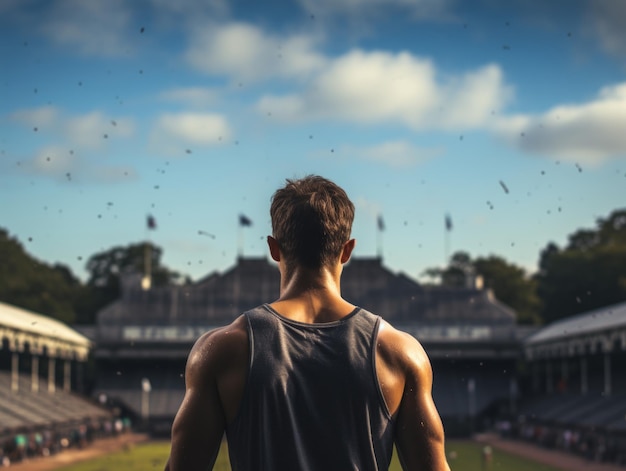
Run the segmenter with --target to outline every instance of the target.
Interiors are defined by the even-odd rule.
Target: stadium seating
[[[150,392],[145,396],[148,401],[148,409],[150,419],[167,417],[171,418],[176,414],[184,395],[184,382],[183,378],[184,362],[160,362],[155,366],[154,362],[136,361],[127,361],[122,365],[116,365],[110,364],[102,366],[94,392],[96,397],[102,394],[106,395],[108,401],[123,407],[136,418],[140,418],[142,414],[142,408],[143,394],[141,381],[143,377],[149,380],[151,388]]]
[[[526,400],[519,412],[532,420],[538,420],[544,422],[558,424],[565,426],[576,426],[599,427],[618,430],[626,430],[626,394],[621,393],[607,396],[597,393],[581,394],[566,393],[548,395]]]
[[[19,388],[17,392],[12,391],[11,386],[12,380],[10,371],[0,371],[0,431],[15,429],[22,427],[47,426],[79,421],[89,418],[99,419],[110,418],[110,412],[96,405],[76,394],[67,392],[57,389],[55,393],[51,394],[45,389],[46,383],[42,380],[40,384],[41,389],[37,392],[31,391],[31,380],[30,375],[19,374]]]

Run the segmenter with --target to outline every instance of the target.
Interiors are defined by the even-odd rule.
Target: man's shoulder
[[[419,341],[408,333],[396,328],[388,322],[381,318],[378,336],[379,342],[405,348],[408,347],[414,347],[419,344]]]
[[[204,345],[204,344],[222,340],[227,340],[238,335],[245,334],[247,335],[247,323],[245,317],[246,313],[239,315],[239,316],[229,324],[206,332],[196,341],[196,344]]]
[[[421,343],[415,337],[404,331],[395,327],[381,316],[362,307],[358,307],[358,311],[360,315],[366,316],[373,320],[379,320],[378,341],[388,345],[412,349],[421,349]]]
[[[403,369],[416,370],[423,370],[430,371],[430,362],[426,353],[419,340],[406,332],[396,328],[386,321],[381,320],[378,336],[378,351],[390,361]]]
[[[247,323],[244,313],[238,317],[230,324],[204,333],[195,343],[190,353],[188,361],[193,363],[219,365],[226,365],[246,354],[249,346]]]

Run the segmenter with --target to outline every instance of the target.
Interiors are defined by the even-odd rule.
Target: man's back
[[[313,324],[294,321],[276,312],[267,304],[244,314],[247,322],[251,348],[251,359],[247,382],[238,413],[226,428],[233,470],[259,469],[274,470],[380,470],[388,468],[393,448],[393,422],[379,387],[375,369],[375,347],[380,318],[359,308],[337,321]]]
[[[281,275],[280,297],[256,313],[240,316],[230,325],[205,334],[195,344],[189,356],[185,373],[186,393],[172,428],[172,449],[166,470],[205,471],[213,465],[225,430],[231,443],[230,454],[234,469],[245,471],[255,469],[278,469],[324,471],[335,469],[388,469],[393,438],[404,470],[450,471],[445,458],[443,428],[432,398],[432,372],[428,358],[417,340],[349,303],[341,297],[340,282],[342,267],[349,259],[356,242],[350,238],[354,206],[340,187],[317,175],[298,180],[291,180],[274,194],[270,210],[273,235],[267,238],[271,258],[277,262]]]
[[[187,392],[173,426],[172,437],[172,451],[166,470],[205,470],[213,464],[224,432],[235,425],[246,394],[253,344],[250,338],[246,316],[240,316],[230,325],[207,333],[197,341],[189,356],[186,372]],[[440,419],[432,401],[431,391],[432,375],[428,359],[418,341],[381,320],[373,350],[375,374],[387,410],[392,418],[393,438],[404,470],[448,470],[443,449],[443,432]],[[274,429],[248,429],[249,443],[261,439],[274,443]],[[239,463],[249,453],[240,444],[230,451],[232,461]],[[248,461],[249,467],[232,467],[241,471],[263,469]],[[327,471],[325,468],[297,465],[294,469]],[[329,432],[329,427],[322,426],[315,432],[322,434]],[[362,419],[347,415],[351,412],[344,410],[345,420]],[[290,445],[289,452],[299,454],[299,447]],[[384,464],[387,451],[376,459]],[[348,448],[339,447],[345,459]],[[323,326],[325,323],[304,323],[304,325]],[[279,444],[279,439],[275,444],[286,451],[288,446]],[[319,449],[318,454],[329,454],[327,449]],[[342,436],[340,444],[345,442],[347,436]],[[330,385],[329,376],[323,379]],[[230,440],[237,440],[234,435],[230,435]],[[329,320],[330,325],[338,321]],[[282,407],[278,402],[275,407]]]

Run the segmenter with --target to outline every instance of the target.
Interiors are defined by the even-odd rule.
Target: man
[[[232,470],[300,471],[388,470],[394,442],[404,470],[450,471],[445,457],[443,427],[431,396],[432,370],[424,350],[413,337],[395,329],[379,317],[349,303],[340,296],[340,279],[343,266],[349,259],[356,243],[350,236],[355,207],[340,187],[318,175],[290,181],[273,195],[270,211],[273,235],[267,239],[271,256],[278,264],[281,276],[280,297],[271,304],[265,304],[243,314],[231,324],[203,335],[192,348],[186,368],[186,394],[173,424],[171,452],[166,471],[211,470],[225,431],[227,439]]]

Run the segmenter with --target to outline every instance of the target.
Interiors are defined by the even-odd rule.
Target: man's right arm
[[[248,333],[244,316],[240,316],[231,324],[205,334],[197,340],[189,355],[185,372],[186,392],[182,403],[174,421],[172,430],[171,453],[164,471],[191,470],[205,471],[212,468],[218,453],[226,425],[232,420],[239,407],[247,375],[247,367],[249,360]]]
[[[197,340],[189,355],[185,371],[186,393],[173,423],[170,455],[165,467],[165,471],[192,470],[203,471],[212,468],[217,455],[225,428],[225,421],[221,405],[216,378],[216,364],[220,354],[220,337],[224,335],[218,329],[204,335]]]
[[[403,392],[396,419],[396,432],[395,443],[402,466],[405,471],[450,471],[446,458],[444,443],[444,432],[441,420],[432,398],[432,385],[433,379],[431,365],[426,353],[418,341],[408,334],[399,332],[401,339],[401,347],[398,351],[401,357],[399,363],[403,366],[405,378]]]

